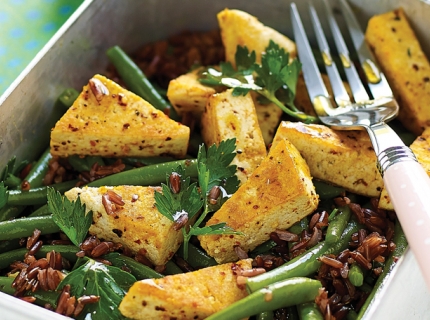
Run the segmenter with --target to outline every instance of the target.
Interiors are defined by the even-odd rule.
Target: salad
[[[14,294],[27,300],[48,305],[59,313],[83,317],[90,313],[92,317],[113,317],[110,308],[118,305],[136,279],[157,278],[183,270],[188,271],[217,264],[205,255],[196,239],[206,235],[215,236],[240,237],[242,232],[230,227],[225,221],[206,226],[202,224],[207,216],[220,209],[240,186],[235,174],[236,168],[230,164],[238,152],[234,138],[220,141],[218,147],[209,144],[205,148],[199,141],[195,149],[189,148],[193,159],[169,161],[161,165],[149,166],[155,158],[113,160],[94,157],[69,157],[67,161],[51,161],[48,151],[37,162],[48,171],[34,179],[36,165],[28,173],[29,165],[24,168],[11,161],[2,173],[2,210],[9,205],[12,213],[12,206],[28,205],[22,213],[30,218],[12,220],[10,225],[25,222],[33,234],[28,234],[28,229],[19,234],[14,232],[14,236],[27,238],[27,249],[11,249],[20,246],[19,241],[10,241],[10,234],[2,232],[7,242],[2,242],[8,255],[14,262],[9,274],[15,276],[2,280],[14,282]],[[266,303],[274,303],[277,316],[297,309],[303,313],[323,312],[326,317],[334,316],[340,319],[357,311],[371,293],[371,287],[376,280],[401,253],[402,234],[394,214],[377,208],[377,201],[373,200],[365,206],[366,199],[346,192],[344,188],[333,188],[329,185],[319,186],[315,180],[320,201],[317,208],[288,228],[274,230],[266,241],[249,250],[240,245],[234,247],[234,252],[242,263],[235,263],[235,284],[241,291],[235,298],[247,296],[235,310],[244,310],[252,306],[251,315],[268,312]],[[78,185],[105,186],[113,185],[113,180],[128,172],[127,180],[118,184],[134,184],[133,178],[140,178],[136,171],[151,173],[160,169],[159,180],[150,180],[152,175],[144,176],[148,185],[163,184],[161,193],[154,191],[155,203],[158,210],[186,240],[172,261],[156,265],[148,258],[147,249],[127,253],[128,248],[112,241],[101,241],[93,236],[86,238],[92,219],[79,200],[72,202],[55,191],[64,192]],[[290,87],[273,89],[271,80],[264,80],[264,63],[270,64],[270,52],[286,54],[274,43],[270,43],[259,70],[252,52],[240,46],[238,51],[249,61],[239,64],[240,54],[235,57],[236,67],[242,72],[237,74],[225,63],[220,72],[215,68],[197,72],[205,84],[225,85],[224,78],[239,80],[248,75],[250,66],[260,71],[259,89],[265,83],[267,92],[259,102],[266,106],[272,97],[277,89],[285,89],[282,93],[286,105],[293,105]],[[101,196],[106,213],[115,217],[125,205],[125,199],[114,190],[103,190]],[[279,305],[276,290],[283,290],[282,297],[299,292],[308,286],[301,300],[291,300],[292,305]],[[271,283],[281,283],[280,273],[285,274],[283,267],[292,270],[295,282],[285,279],[286,285],[279,288]],[[205,261],[191,268],[188,259],[194,249]],[[58,185],[34,191],[41,177]],[[39,243],[40,234],[35,229],[51,235],[60,232],[60,238],[48,235],[48,245]],[[299,118],[307,122],[316,122],[315,118],[291,107]],[[232,96],[241,96],[251,89],[241,85],[232,90]],[[297,68],[289,63],[288,54],[284,60],[287,74],[298,73]],[[181,120],[191,127],[200,125],[180,114]],[[307,269],[305,274],[291,267],[297,261],[302,262],[300,269]],[[60,99],[73,102],[70,91]],[[24,179],[14,185],[12,181],[19,173]],[[8,268],[10,261],[2,258],[2,268]],[[49,204],[34,210],[33,206],[45,204],[47,194]],[[317,280],[303,278],[317,272]],[[278,143],[271,151],[288,147]],[[243,317],[227,313],[219,317]],[[114,317],[123,317],[115,308]],[[136,265],[135,261],[143,262],[147,267]],[[65,259],[73,265],[66,269]],[[95,285],[82,287],[82,282]],[[184,211],[188,215],[172,215]],[[129,202],[138,193],[133,191]],[[113,52],[124,54],[115,47]],[[113,232],[118,236],[124,229]],[[13,187],[24,190],[14,192]],[[247,295],[246,291],[259,293]],[[254,259],[246,265],[250,256]],[[233,312],[228,308],[223,312]],[[38,198],[37,191],[43,196]]]

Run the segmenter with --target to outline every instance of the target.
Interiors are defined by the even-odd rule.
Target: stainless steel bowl
[[[4,166],[11,156],[16,155],[18,160],[35,158],[47,145],[50,131],[54,123],[51,118],[53,103],[60,93],[67,87],[81,88],[91,76],[98,72],[102,72],[107,67],[106,49],[114,45],[120,45],[127,51],[132,51],[146,42],[162,39],[183,30],[209,30],[217,27],[216,13],[227,7],[244,10],[258,17],[260,21],[291,37],[288,1],[226,0],[148,0],[144,1],[132,0],[86,0],[34,59],[0,99],[0,169]],[[430,295],[419,272],[412,254],[409,250],[400,261],[381,292],[377,296],[365,319],[427,319],[430,311]],[[428,1],[421,0],[349,0],[365,27],[367,19],[374,14],[381,13],[402,6],[405,10],[423,45],[425,51],[430,57],[430,34],[428,33],[430,12]],[[65,319],[63,317],[41,308],[0,293],[1,319]],[[296,0],[299,10],[306,12],[306,1]]]

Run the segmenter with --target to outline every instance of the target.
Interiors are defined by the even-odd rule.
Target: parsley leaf
[[[185,170],[180,165],[175,171],[179,176],[181,180],[181,192],[177,193],[172,192],[168,186],[169,184],[169,177],[167,177],[167,185],[162,183],[162,193],[155,193],[156,206],[159,211],[171,221],[175,222],[180,214],[184,212],[188,215],[188,219],[190,219],[202,208],[202,201],[195,182],[190,185],[190,177],[184,177]]]
[[[8,196],[7,187],[6,188],[3,181],[1,182],[0,183],[0,209],[1,209],[7,204],[8,200]]]
[[[204,84],[208,85],[217,86],[222,85],[233,89],[233,95],[245,95],[251,90],[255,91],[282,109],[285,113],[306,123],[315,123],[319,121],[317,117],[307,115],[300,111],[295,107],[294,102],[298,77],[301,69],[301,64],[296,58],[290,62],[289,53],[271,40],[262,56],[261,64],[257,64],[255,51],[250,52],[246,47],[238,46],[235,56],[237,70],[235,70],[229,62],[222,63],[219,71],[213,68],[208,68],[201,73],[199,81]],[[279,98],[281,91],[283,96],[282,102]]]
[[[136,282],[136,278],[131,274],[116,267],[106,265],[90,259],[87,262],[71,272],[62,280],[57,289],[61,290],[66,284],[70,284],[71,288],[70,290],[71,296],[78,298],[84,295],[94,295],[100,297],[99,301],[95,303],[86,304],[83,310],[76,319],[125,319],[118,309],[119,304],[132,284]]]
[[[216,211],[237,189],[240,184],[236,176],[236,165],[230,165],[235,156],[236,139],[229,139],[220,143],[219,146],[213,145],[206,150],[204,146],[200,146],[197,159],[198,175],[198,188],[196,183],[190,184],[190,178],[185,176],[185,170],[180,166],[173,172],[180,177],[180,181],[176,180],[173,187],[168,174],[166,185],[162,183],[162,193],[155,193],[156,206],[160,213],[167,217],[170,220],[178,224],[182,231],[184,238],[183,248],[184,252],[184,258],[187,259],[188,253],[188,243],[193,235],[230,234],[239,234],[224,223],[220,223],[215,225],[210,226],[200,227],[208,213]],[[215,187],[220,189],[218,199],[209,199],[209,192]],[[197,220],[190,226],[188,222],[199,212],[201,212]],[[181,219],[186,214],[186,220]]]
[[[82,205],[79,197],[73,203],[52,188],[48,187],[47,195],[48,197],[48,206],[53,214],[53,220],[78,248],[80,244],[85,239],[92,222],[92,210],[85,214],[85,205]]]

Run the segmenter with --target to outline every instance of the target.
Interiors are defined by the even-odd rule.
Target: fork
[[[310,3],[310,15],[317,42],[332,86],[335,104],[333,105],[321,77],[295,3],[291,3],[291,17],[298,54],[309,95],[315,110],[322,123],[335,129],[344,130],[365,129],[368,133],[377,157],[377,165],[399,220],[407,238],[409,245],[415,256],[428,287],[430,287],[430,179],[412,152],[386,123],[397,116],[399,108],[386,79],[375,62],[364,40],[364,35],[354,14],[345,0],[340,0],[341,8],[363,72],[367,81],[366,85],[371,94],[370,98],[353,63],[351,62],[349,52],[327,0],[323,0],[324,15],[327,19],[349,84],[355,101],[350,100],[335,64],[332,59],[329,46],[320,23],[315,7]]]

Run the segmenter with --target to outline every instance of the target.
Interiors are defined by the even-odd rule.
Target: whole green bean
[[[10,189],[14,189],[20,186],[22,181],[20,178],[12,174],[8,174],[7,178],[4,181],[4,185],[8,187]]]
[[[91,187],[110,186],[124,185],[122,184],[133,185],[142,185],[146,186],[153,185],[158,185],[166,182],[166,175],[169,174],[180,165],[184,167],[186,175],[196,179],[197,175],[197,159],[192,159],[190,160],[180,160],[169,162],[151,165],[126,171],[110,175],[92,182],[87,185]]]
[[[388,278],[388,276],[396,265],[397,258],[399,258],[404,252],[407,246],[407,242],[406,237],[400,224],[397,220],[394,229],[394,235],[393,240],[396,245],[396,248],[390,254],[386,262],[383,272],[379,276],[376,282],[372,291],[361,308],[358,314],[358,319],[361,319],[365,317],[367,311],[374,301],[373,299],[377,292],[380,292]]]
[[[72,106],[74,102],[78,97],[80,93],[76,90],[72,88],[66,88],[59,96],[56,101],[54,107],[64,113]]]
[[[202,250],[190,243],[188,245],[188,257],[186,260],[193,268],[198,269],[217,265],[219,264],[215,261],[215,259],[209,256]],[[182,245],[181,247],[177,252],[177,253],[180,257],[184,258],[184,254],[183,256],[184,251]]]
[[[51,210],[50,210],[48,205],[43,205],[33,212],[28,215],[27,217],[37,217],[46,216],[52,214]]]
[[[59,232],[60,228],[56,225],[51,215],[47,216],[16,219],[8,221],[0,222],[0,240],[7,240],[14,239],[31,236],[34,230],[34,229],[38,229],[44,234],[49,234]]]
[[[14,239],[10,240],[4,240],[0,241],[0,254],[5,252],[21,248],[20,241],[20,239]]]
[[[342,235],[342,230],[344,230],[351,216],[351,210],[348,206],[344,206],[339,208],[339,212],[329,223],[326,234],[325,241],[328,244],[332,244],[337,243]]]
[[[164,272],[167,275],[172,275],[184,273],[183,272],[172,260],[169,260],[166,264],[166,268]]]
[[[271,249],[277,245],[273,240],[270,240],[266,241],[252,250],[249,254],[249,256],[253,258],[261,254],[267,253],[270,252]]]
[[[299,317],[302,320],[323,320],[324,318],[315,302],[311,301],[310,302],[300,303],[302,304],[297,304],[297,309]]]
[[[40,249],[35,255],[38,259],[45,257],[47,253],[53,251],[61,253],[61,255],[72,263],[76,262],[77,258],[76,253],[80,250],[76,246],[70,245],[43,245]],[[21,248],[14,250],[10,251],[0,254],[0,269],[8,267],[12,262],[16,261],[23,260],[25,256],[28,251],[26,248]]]
[[[246,285],[248,292],[254,292],[273,283],[293,277],[303,277],[308,276],[317,271],[321,263],[317,258],[324,254],[337,254],[348,247],[348,244],[353,233],[359,231],[359,224],[353,220],[351,220],[343,231],[341,239],[339,242],[333,245],[328,245],[323,242],[321,242],[312,248],[281,266],[270,271],[254,277],[247,278]]]
[[[171,108],[170,104],[158,93],[139,67],[134,62],[118,45],[107,49],[107,55],[110,61],[115,67],[128,88],[133,92],[146,100],[156,108],[164,112],[169,111]]]
[[[15,190],[9,190],[8,205],[41,205],[46,204],[47,200],[47,188],[45,185],[44,187],[40,187],[28,190],[29,191]],[[55,184],[49,186],[62,193],[71,189],[75,186],[78,181],[76,180],[72,180],[64,182]]]
[[[5,294],[13,295],[15,291],[15,288],[12,287],[12,284],[15,278],[11,277],[0,276],[0,292],[7,293]]]
[[[363,285],[363,281],[364,277],[362,269],[355,263],[350,266],[348,274],[348,278],[349,280],[354,286],[359,287]]]
[[[39,159],[32,167],[30,171],[26,177],[23,180],[28,182],[30,186],[30,188],[35,188],[43,186],[43,180],[49,168],[48,165],[49,161],[52,159],[52,155],[50,153],[50,148],[47,148]]]
[[[81,158],[80,156],[76,155],[72,155],[67,158],[67,159],[69,163],[75,170],[80,172],[85,171],[90,171],[94,163],[98,163],[101,167],[105,165],[105,163],[102,157],[98,156],[88,156]]]
[[[122,162],[127,165],[130,165],[134,167],[151,165],[155,164],[159,164],[161,163],[174,161],[176,160],[172,157],[166,156],[156,156],[158,157],[140,158],[122,158]]]
[[[283,281],[277,282],[254,292],[246,297],[232,304],[220,311],[208,317],[207,320],[229,319],[230,320],[241,319],[263,312],[295,305],[309,301],[313,301],[318,294],[319,290],[322,286],[320,281],[303,277],[295,277]]]
[[[315,187],[316,191],[316,192],[319,196],[321,200],[331,199],[335,197],[338,197],[341,193],[345,191],[345,189],[341,187],[335,186],[333,185],[320,180],[313,180],[313,183]]]
[[[13,206],[8,204],[1,208],[0,211],[0,222],[10,220],[8,219],[16,218],[25,210],[26,206]]]
[[[117,252],[113,252],[103,256],[102,258],[107,260],[111,262],[113,266],[120,268],[126,266],[136,278],[138,280],[146,279],[151,278],[161,278],[165,276],[157,272],[149,267],[142,264],[130,257],[128,257]]]

